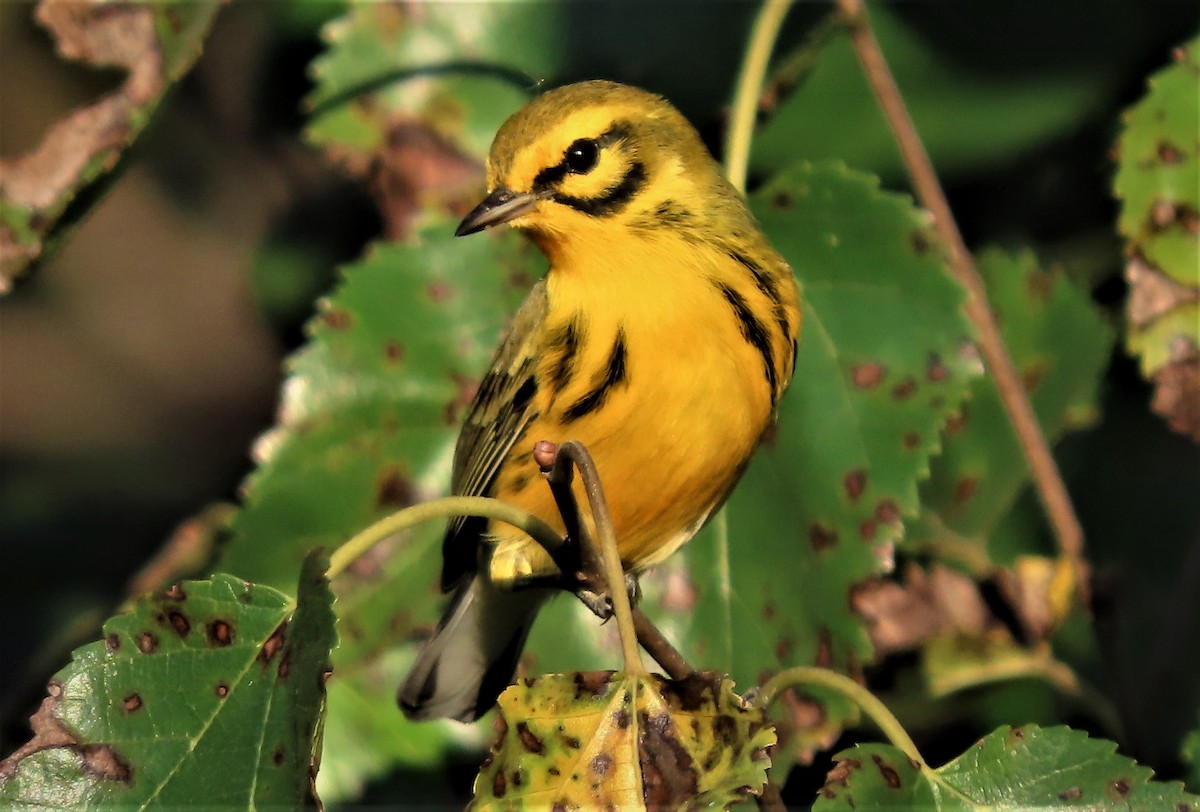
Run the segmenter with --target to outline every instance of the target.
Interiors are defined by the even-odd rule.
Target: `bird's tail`
[[[456,589],[451,602],[432,637],[426,643],[398,694],[399,706],[410,720],[449,718],[467,722],[477,719],[491,708],[499,695],[512,680],[518,660],[538,610],[551,593],[546,588],[509,591],[492,586],[485,578],[476,575],[463,581]]]

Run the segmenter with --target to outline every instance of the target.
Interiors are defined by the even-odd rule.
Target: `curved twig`
[[[848,677],[830,669],[807,666],[788,668],[776,674],[765,683],[754,698],[753,703],[765,711],[783,691],[800,686],[817,686],[831,690],[847,698],[868,715],[890,742],[910,758],[924,766],[925,762],[915,744],[900,723],[887,707],[864,687]]]
[[[633,618],[638,640],[642,647],[664,670],[671,678],[677,681],[685,679],[694,674],[695,670],[650,619],[635,605],[633,611]]]
[[[350,564],[378,543],[392,535],[430,520],[460,516],[476,516],[496,519],[512,525],[527,533],[548,550],[559,550],[565,541],[547,524],[531,513],[491,498],[464,496],[452,496],[407,507],[380,520],[361,531],[339,547],[331,556],[327,576],[332,579],[346,570]]]
[[[803,666],[787,669],[775,675],[764,684],[752,701],[756,706],[765,711],[783,691],[802,686],[816,686],[833,691],[850,700],[871,719],[892,745],[908,757],[930,783],[964,801],[971,807],[976,806],[975,802],[949,783],[934,769],[930,767],[905,729],[884,703],[855,681],[844,675],[826,668]]]
[[[755,20],[734,96],[725,154],[725,166],[728,179],[735,188],[744,193],[749,157],[751,140],[766,71],[772,49],[792,0],[766,0]]]
[[[565,461],[578,469],[588,500],[598,539],[592,540],[580,522],[580,541],[596,544],[606,577],[623,650],[624,670],[627,675],[640,675],[646,673],[640,654],[630,601],[625,586],[624,571],[621,563],[611,516],[594,462],[585,446],[575,440],[559,445],[554,469],[558,469]]]
[[[1085,557],[1084,534],[1066,488],[990,309],[984,284],[956,224],[933,167],[870,26],[864,0],[834,0],[848,26],[852,42],[869,83],[880,104],[912,180],[919,203],[931,213],[938,238],[947,251],[950,268],[969,296],[964,310],[977,329],[979,347],[1029,465],[1038,492],[1063,554],[1072,562],[1079,596],[1085,608],[1089,602],[1089,569]]]

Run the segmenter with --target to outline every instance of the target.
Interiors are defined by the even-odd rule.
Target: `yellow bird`
[[[579,440],[589,448],[604,485],[626,571],[638,572],[664,559],[694,535],[727,497],[769,425],[792,372],[800,320],[798,288],[787,262],[772,248],[690,123],[661,96],[616,83],[591,81],[550,90],[534,99],[501,125],[490,151],[486,169],[490,194],[460,223],[458,236],[507,223],[532,239],[550,261],[549,272],[524,302],[479,388],[455,449],[453,493],[489,496],[522,507],[562,531],[562,521],[531,453],[535,442]],[[468,518],[452,521],[445,538],[442,588],[455,591],[449,608],[399,692],[400,706],[411,719],[447,717],[469,722],[486,712],[510,680],[537,611],[553,590],[542,587],[512,589],[558,573],[547,554],[529,536],[502,522]]]

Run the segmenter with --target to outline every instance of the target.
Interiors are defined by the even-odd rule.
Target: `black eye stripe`
[[[567,175],[569,170],[564,162],[540,171],[535,177],[533,183],[533,189],[536,191],[542,191],[558,183]]]
[[[561,182],[568,174],[575,173],[583,174],[593,168],[595,164],[585,169],[572,166],[572,151],[587,143],[593,145],[596,151],[596,161],[598,162],[599,153],[604,149],[628,138],[631,133],[630,126],[625,122],[617,122],[595,139],[578,139],[567,148],[563,160],[556,165],[542,170],[534,177],[533,186],[534,191],[543,191]],[[582,162],[576,166],[583,166]]]
[[[591,216],[604,217],[618,213],[623,210],[628,202],[641,191],[647,180],[646,170],[642,163],[636,161],[616,185],[601,195],[591,198],[583,198],[555,193],[552,200]]]

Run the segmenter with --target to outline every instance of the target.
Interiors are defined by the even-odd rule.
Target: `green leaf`
[[[180,4],[130,4],[118,6],[67,6],[51,4],[38,5],[37,20],[51,31],[60,53],[97,67],[119,66],[130,73],[121,88],[57,122],[34,151],[17,159],[0,161],[0,261],[0,294],[33,261],[43,255],[46,245],[68,225],[83,215],[97,195],[81,196],[95,183],[112,171],[128,146],[136,140],[169,89],[194,64],[220,3],[216,0],[201,0]]]
[[[454,443],[462,415],[498,341],[503,320],[514,311],[544,261],[527,241],[512,233],[455,241],[452,222],[440,220],[421,231],[413,245],[377,245],[362,261],[343,268],[343,280],[310,325],[311,341],[291,359],[277,425],[255,448],[260,467],[245,485],[244,506],[231,522],[231,539],[224,549],[220,567],[277,586],[292,581],[306,550],[319,546],[331,550],[374,521],[410,503],[442,495],[447,491]],[[335,582],[342,642],[333,657],[340,677],[331,688],[328,706],[338,721],[327,729],[329,778],[321,778],[322,794],[353,790],[366,776],[379,774],[396,762],[427,764],[462,734],[451,734],[449,725],[419,727],[405,721],[395,706],[395,688],[403,671],[387,650],[411,639],[415,629],[437,621],[441,602],[436,585],[444,526],[429,524],[382,545]],[[361,759],[362,742],[372,742],[377,758]]]
[[[1098,384],[1107,366],[1114,335],[1085,291],[1078,289],[1060,273],[1043,271],[1031,251],[1009,254],[993,249],[980,252],[977,263],[1005,342],[1048,442],[1054,443],[1067,432],[1091,425],[1098,419]],[[977,570],[986,569],[988,562],[1009,566],[1018,554],[1032,551],[1026,538],[1024,548],[989,550],[988,543],[1030,480],[1029,470],[992,379],[985,375],[972,382],[971,395],[948,430],[942,454],[932,462],[930,478],[921,487],[922,515],[909,532],[906,544],[968,562]]]
[[[328,50],[313,63],[314,91],[307,103],[315,111],[306,135],[338,156],[369,154],[382,150],[393,127],[418,121],[470,156],[484,156],[499,125],[538,88],[598,77],[641,84],[668,97],[701,126],[714,120],[716,112],[729,100],[741,48],[755,9],[750,4],[699,3],[682,16],[672,4],[644,4],[637,9],[638,25],[631,26],[628,10],[617,4],[500,3],[358,4],[323,30]],[[663,31],[670,31],[675,47],[668,52],[659,47]]]
[[[422,230],[412,245],[377,244],[362,261],[342,268],[343,282],[319,307],[320,314],[309,324],[310,342],[290,359],[277,426],[261,438],[254,449],[259,468],[245,485],[245,505],[232,522],[232,539],[223,550],[222,566],[264,583],[279,585],[291,581],[306,551],[316,546],[335,547],[355,532],[400,507],[443,494],[447,486],[454,440],[477,377],[490,359],[506,317],[514,311],[542,262],[531,245],[511,232],[472,240],[454,240],[450,221],[439,221]]]
[[[854,585],[889,569],[891,546],[902,534],[901,516],[917,513],[917,481],[925,476],[943,425],[961,401],[978,363],[962,351],[970,331],[961,311],[963,292],[949,276],[927,233],[925,220],[905,196],[882,192],[873,178],[837,165],[804,165],[781,175],[752,197],[752,206],[773,243],[791,263],[803,285],[804,317],[794,381],[783,399],[777,431],[756,456],[727,504],[725,535],[711,524],[680,553],[644,577],[644,606],[689,661],[727,672],[745,686],[782,667],[816,663],[850,671],[873,656],[861,619],[849,607]],[[555,608],[545,611],[530,639],[538,670],[567,670],[587,656],[580,648],[603,646],[593,618]]]
[[[397,4],[364,3],[324,27],[327,51],[311,64],[316,86],[307,103],[316,110],[308,129],[308,137],[317,144],[373,153],[382,147],[395,115],[418,119],[470,154],[484,156],[499,125],[527,99],[536,77],[546,76],[561,59],[564,41],[559,35],[562,11],[539,3],[489,3],[470,6],[442,3],[403,7]]]
[[[1104,102],[1104,84],[1096,82],[1096,70],[974,72],[934,49],[884,4],[871,6],[871,24],[929,153],[942,176],[1004,164],[1062,134]],[[836,158],[891,178],[902,175],[903,165],[875,98],[869,89],[846,32],[838,32],[824,46],[813,70],[756,134],[751,163],[755,172],[771,173],[789,165],[799,154],[813,160]]]
[[[226,575],[179,584],[164,592],[141,597],[126,614],[115,616],[104,625],[104,639],[75,651],[72,663],[52,678],[45,701],[32,720],[35,737],[0,765],[0,803],[32,809],[178,808],[201,800],[227,808],[298,807],[312,802],[311,775],[320,759],[322,714],[330,651],[335,641],[332,596],[323,575],[328,560],[313,554],[301,571],[297,598]]]
[[[921,774],[919,768],[894,746],[878,744],[863,744],[835,755],[836,766],[830,771],[813,807],[814,812],[850,809],[856,812],[888,812],[901,809],[926,810],[936,808],[936,797],[930,784]]]
[[[1117,229],[1148,262],[1179,283],[1197,287],[1197,236],[1194,224],[1200,210],[1200,146],[1196,142],[1196,122],[1200,116],[1200,39],[1194,39],[1177,51],[1174,63],[1149,78],[1147,95],[1124,115],[1125,125],[1117,145],[1118,165],[1113,188],[1121,203]]]
[[[1003,727],[991,732],[956,759],[929,775],[922,775],[894,746],[864,745],[840,753],[814,808],[817,812],[912,807],[934,810],[987,809],[1168,809],[1187,812],[1200,808],[1200,797],[1187,794],[1179,784],[1151,781],[1153,772],[1116,753],[1116,745],[1064,727]]]
[[[1200,117],[1200,38],[1177,50],[1175,63],[1150,77],[1148,94],[1125,115],[1125,126],[1117,146],[1119,161],[1113,189],[1121,204],[1117,230],[1127,241],[1129,293],[1127,351],[1140,357],[1142,373],[1158,385],[1153,409],[1167,417],[1172,428],[1200,440],[1200,324],[1200,145],[1196,138],[1196,122]]]
[[[1189,733],[1185,738],[1181,748],[1181,755],[1190,768],[1186,782],[1189,787],[1194,790],[1200,790],[1200,725]]]
[[[872,656],[859,619],[849,609],[850,591],[855,584],[890,567],[890,545],[902,536],[901,517],[917,512],[917,482],[927,474],[929,456],[939,449],[939,432],[962,398],[978,363],[963,350],[971,330],[961,311],[963,292],[949,276],[926,231],[926,222],[907,197],[880,191],[874,178],[836,165],[802,165],[778,177],[751,198],[753,207],[770,239],[791,263],[804,287],[804,324],[792,387],[782,404],[777,433],[758,454],[728,505],[731,599],[722,599],[719,573],[724,563],[719,538],[696,547],[691,569],[703,579],[693,635],[740,679],[755,680],[766,669],[823,661],[845,669]]]

